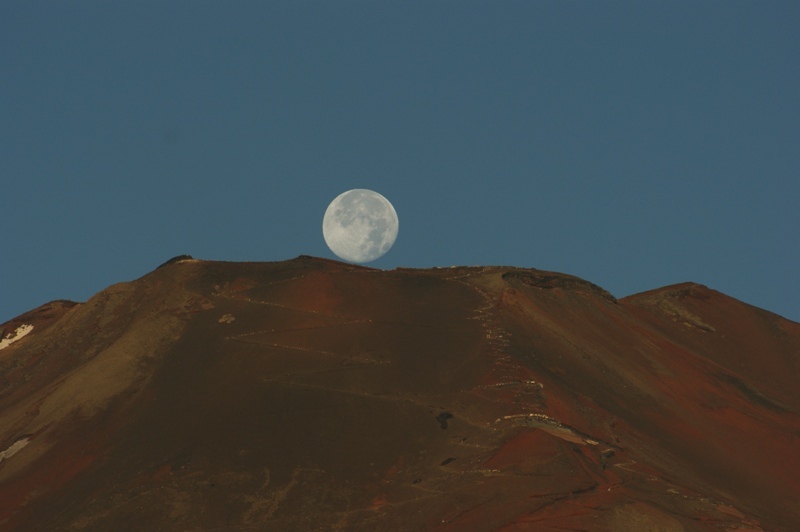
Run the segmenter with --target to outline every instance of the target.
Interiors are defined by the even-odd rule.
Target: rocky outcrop
[[[520,283],[524,285],[536,288],[549,290],[556,289],[561,289],[571,291],[581,291],[593,294],[616,304],[617,299],[607,291],[592,283],[576,277],[558,273],[533,270],[510,270],[502,275],[502,278],[512,283]]]

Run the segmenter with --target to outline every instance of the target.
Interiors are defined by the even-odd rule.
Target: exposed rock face
[[[0,530],[60,530],[530,530],[553,529],[618,530],[793,530],[800,521],[800,325],[696,284],[676,285],[619,300],[587,281],[556,273],[500,267],[381,271],[310,257],[275,263],[222,263],[183,259],[171,262],[136,281],[112,286],[81,305],[51,305],[2,325],[9,333],[25,323],[34,329],[0,352]]]
[[[563,274],[557,274],[550,272],[544,272],[532,270],[512,270],[502,274],[502,278],[510,282],[517,282],[529,286],[545,289],[561,289],[579,292],[582,291],[594,294],[613,302],[618,302],[610,293],[594,284],[579,278]]]

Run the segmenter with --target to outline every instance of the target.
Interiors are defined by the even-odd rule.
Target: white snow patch
[[[30,437],[26,437],[15,442],[8,448],[4,451],[0,452],[0,462],[11,457],[27,445],[31,441]]]
[[[3,349],[30,333],[33,329],[33,325],[24,324],[19,327],[11,334],[7,336],[7,338],[0,340],[0,349]]]

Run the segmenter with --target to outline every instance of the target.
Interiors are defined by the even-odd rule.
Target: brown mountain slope
[[[695,284],[673,286],[618,300],[591,283],[563,274],[503,267],[379,271],[310,257],[275,263],[172,261],[137,281],[111,286],[83,304],[54,303],[3,325],[0,372],[0,529],[22,530],[793,530],[800,521],[800,325]]]

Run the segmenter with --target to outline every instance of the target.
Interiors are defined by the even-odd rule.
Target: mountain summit
[[[695,283],[671,286],[617,300],[602,288],[571,275],[509,267],[472,267],[378,270],[310,257],[271,263],[202,262],[182,255],[136,281],[112,285],[84,303],[52,302],[0,326],[0,530],[25,530],[792,530],[800,520],[800,325]]]

